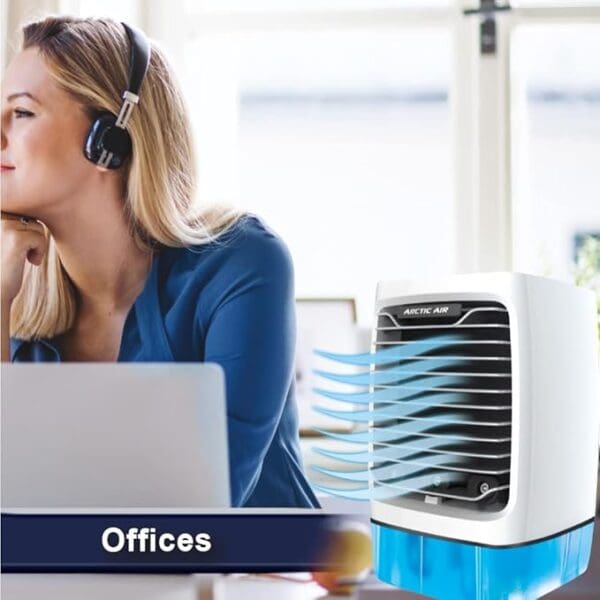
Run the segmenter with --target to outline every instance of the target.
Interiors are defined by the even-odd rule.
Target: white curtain
[[[21,25],[28,21],[49,13],[58,13],[61,8],[61,0],[2,0],[1,11],[1,44],[2,62],[1,66],[3,72],[18,47],[20,40],[20,31]]]
[[[66,14],[81,15],[85,13],[94,15],[105,14],[114,18],[122,18],[141,28],[167,48],[175,65],[183,64],[184,56],[183,48],[187,32],[185,13],[181,8],[173,11],[174,3],[167,0],[112,0],[108,1],[70,0],[0,0],[0,49],[1,67],[3,72],[19,44],[21,24],[48,14]]]

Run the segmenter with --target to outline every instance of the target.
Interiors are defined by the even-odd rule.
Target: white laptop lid
[[[3,512],[15,508],[82,508],[148,507],[193,508],[230,506],[224,374],[220,365],[208,363],[6,363],[1,366],[1,498]]]

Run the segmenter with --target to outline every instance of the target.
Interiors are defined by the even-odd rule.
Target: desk
[[[116,600],[237,600],[244,597],[253,600],[311,600],[342,597],[329,595],[315,583],[296,583],[250,576],[245,577],[217,575],[140,575],[108,574],[3,574],[1,578],[1,596],[3,600]],[[545,596],[549,600],[597,600],[600,596],[600,523],[596,523],[590,565],[585,573],[565,586]],[[354,595],[346,598],[354,600],[417,600],[425,597],[395,589],[370,578]],[[341,503],[335,508],[342,509]]]
[[[209,600],[238,600],[245,597],[254,600],[323,600],[330,598],[354,600],[414,600],[422,597],[404,592],[371,579],[365,588],[350,596],[332,596],[314,582],[306,583],[272,579],[257,576],[205,575],[124,575],[102,574],[3,574],[1,584],[2,600]]]

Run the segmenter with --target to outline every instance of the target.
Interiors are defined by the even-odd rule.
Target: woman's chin
[[[8,198],[3,194],[0,206],[2,211],[20,215],[33,216],[39,211],[39,207],[37,207],[31,203],[22,201],[14,200],[9,197]]]

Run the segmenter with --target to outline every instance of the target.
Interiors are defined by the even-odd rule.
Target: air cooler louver
[[[374,485],[394,487],[403,492],[399,505],[422,501],[435,505],[445,503],[471,510],[498,511],[506,505],[510,487],[511,409],[511,356],[509,315],[505,306],[495,301],[467,301],[458,299],[448,305],[431,303],[385,305],[378,312],[375,345],[377,351],[391,346],[407,345],[451,332],[460,333],[460,341],[441,345],[431,350],[373,370],[392,374],[396,368],[403,377],[402,381],[373,386],[373,390],[395,388],[408,393],[417,383],[419,390],[401,400],[403,405],[412,405],[410,417],[373,422],[373,429],[379,431],[396,430],[404,424],[418,430],[388,441],[373,443],[374,454],[385,448],[396,448],[400,452],[392,460],[376,464],[372,470]],[[423,465],[423,469],[412,475],[419,480],[434,481],[433,485],[413,489],[401,481],[387,477],[394,474],[393,464]],[[391,403],[373,405],[373,410],[387,415]],[[448,382],[441,386],[436,384],[441,376]],[[385,480],[378,477],[379,471],[386,476]]]

